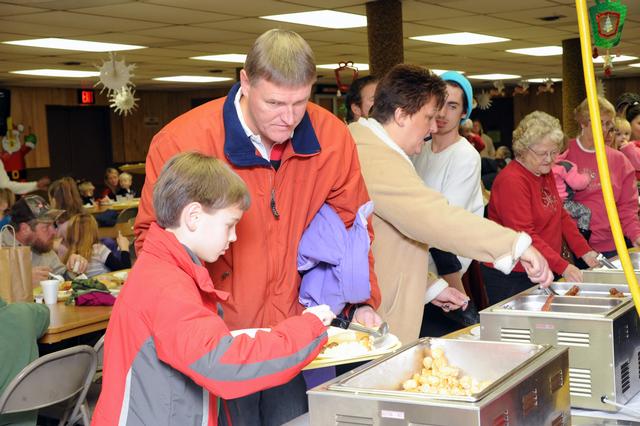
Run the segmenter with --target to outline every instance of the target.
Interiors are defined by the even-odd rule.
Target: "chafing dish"
[[[481,322],[480,332],[482,339],[511,342],[546,344],[569,348],[569,380],[572,406],[616,412],[615,406],[601,402],[602,396],[621,404],[625,403],[640,390],[640,330],[639,319],[630,297],[618,298],[608,296],[608,289],[612,286],[607,284],[580,283],[581,291],[577,296],[555,296],[547,311],[540,311],[548,296],[537,294],[540,290],[533,288],[507,299],[480,312]],[[562,294],[575,283],[554,283],[555,290]],[[616,285],[617,289],[628,294],[628,286]],[[584,297],[592,293],[595,297]]]
[[[582,297],[602,297],[606,298],[611,297],[609,290],[614,287],[616,290],[625,294],[625,296],[630,297],[630,292],[628,284],[614,284],[616,283],[609,284],[594,282],[585,282],[582,283],[564,282],[554,282],[549,286],[559,295],[564,295],[569,289],[575,285],[579,287],[580,290],[577,296]],[[540,289],[532,289],[526,293],[533,294],[546,294]],[[568,296],[572,298],[576,296]]]
[[[309,391],[310,425],[335,425],[470,425],[568,425],[570,421],[570,408],[568,382],[568,353],[566,348],[556,348],[544,345],[423,338],[391,354],[356,369]],[[460,368],[462,373],[478,379],[493,381],[486,389],[470,396],[448,396],[401,391],[401,383],[421,369],[425,348],[443,348],[450,364]]]

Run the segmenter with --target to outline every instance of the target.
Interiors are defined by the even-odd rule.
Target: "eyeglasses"
[[[552,160],[560,153],[558,151],[538,152],[537,152],[530,147],[526,148],[531,151],[534,154],[540,159],[544,159],[548,157],[551,161]]]

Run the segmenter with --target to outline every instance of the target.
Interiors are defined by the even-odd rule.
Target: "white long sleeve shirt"
[[[2,161],[0,161],[0,188],[6,188],[10,189],[13,193],[21,195],[37,190],[37,182],[21,182],[11,181],[5,169],[4,165]]]
[[[463,136],[458,141],[437,154],[432,151],[432,141],[427,142],[423,148],[421,153],[412,159],[418,174],[429,187],[436,190],[444,195],[450,204],[461,207],[479,216],[483,217],[484,205],[480,183],[481,171],[481,160],[477,151]],[[462,266],[461,274],[465,272],[472,260],[458,256]]]

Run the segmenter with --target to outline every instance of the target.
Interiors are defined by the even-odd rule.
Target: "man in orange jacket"
[[[147,231],[155,216],[151,200],[154,184],[164,163],[177,152],[196,151],[223,159],[246,182],[253,202],[237,227],[238,240],[218,261],[206,265],[216,287],[231,294],[223,304],[225,323],[232,329],[268,327],[303,311],[298,300],[300,277],[296,269],[297,250],[301,235],[323,204],[328,203],[339,215],[347,227],[352,225],[357,209],[370,199],[362,177],[354,142],[344,124],[330,112],[308,102],[317,74],[311,48],[297,33],[283,30],[270,30],[259,37],[248,54],[240,79],[225,98],[212,101],[178,117],[159,132],[152,141],[146,163],[146,179],[135,227],[138,247],[142,246]],[[228,402],[227,408],[239,424],[279,425],[307,411],[307,403],[303,378],[299,375],[286,385]],[[358,306],[347,306],[348,314],[367,326],[377,326],[381,319],[375,312],[381,302],[371,254],[369,260],[371,299]]]

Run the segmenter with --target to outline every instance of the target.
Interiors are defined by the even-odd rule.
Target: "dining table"
[[[86,306],[66,305],[63,300],[55,304],[48,305],[50,312],[50,323],[46,332],[39,340],[40,343],[50,344],[59,342],[63,340],[93,332],[106,329],[108,324],[113,306]]]
[[[118,201],[106,204],[101,203],[90,207],[84,207],[87,212],[92,214],[96,214],[104,212],[110,210],[121,211],[130,208],[136,208],[139,206],[140,198],[134,198],[121,201]]]

